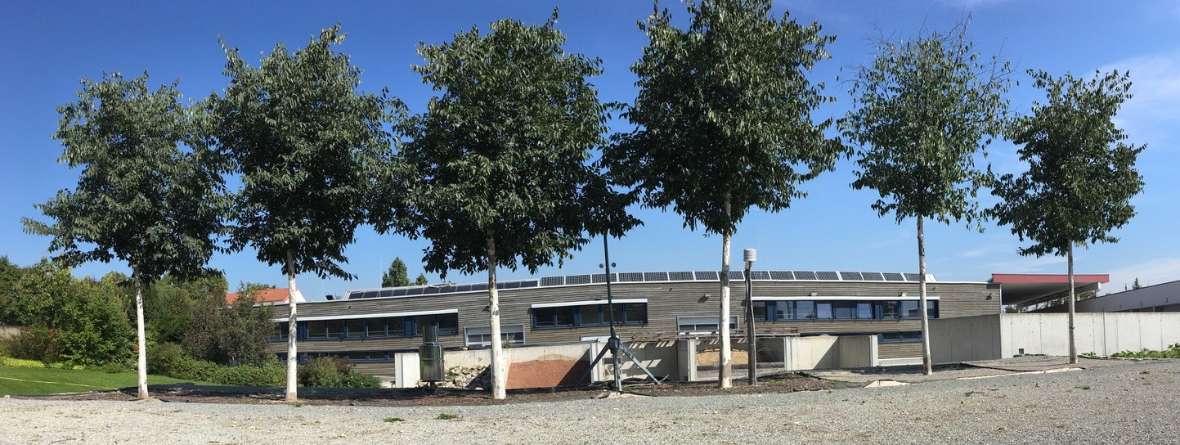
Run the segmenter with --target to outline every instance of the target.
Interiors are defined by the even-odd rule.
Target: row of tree
[[[1033,73],[1049,100],[1013,121],[1008,110],[1009,65],[980,58],[961,29],[898,43],[882,42],[875,60],[860,70],[852,82],[853,109],[843,118],[815,121],[812,112],[833,99],[807,77],[815,64],[829,57],[821,27],[770,15],[770,0],[706,0],[689,3],[690,26],[678,29],[667,11],[657,9],[639,25],[650,41],[632,69],[638,77],[635,103],[616,106],[635,129],[607,137],[607,122],[615,106],[602,103],[589,79],[601,73],[601,61],[565,51],[555,15],[538,27],[507,19],[456,34],[450,42],[418,48],[425,63],[412,67],[435,92],[425,113],[415,115],[384,90],[376,94],[358,92],[359,70],[332,48],[344,38],[338,28],[329,28],[295,53],[280,44],[253,67],[226,45],[226,89],[188,107],[181,104],[175,83],[150,92],[146,76],[129,80],[116,75],[84,84],[77,103],[64,106],[58,138],[65,147],[63,162],[82,169],[78,187],[39,207],[54,223],[28,222],[33,231],[53,236],[52,249],[69,261],[126,260],[141,287],[165,275],[201,274],[214,251],[254,248],[260,261],[285,268],[290,290],[289,319],[296,320],[300,295],[294,278],[302,272],[350,278],[343,253],[358,226],[371,223],[380,233],[427,238],[424,265],[431,272],[487,273],[494,398],[505,397],[506,370],[500,337],[496,268],[535,268],[564,260],[596,235],[620,236],[641,222],[626,211],[632,203],[677,211],[687,227],[722,236],[722,271],[728,272],[730,240],[749,210],[781,211],[806,194],[800,185],[833,167],[841,156],[855,156],[859,166],[853,186],[878,191],[877,212],[916,221],[926,366],[930,370],[926,315],[924,221],[977,223],[992,214],[1035,245],[1022,253],[1071,255],[1073,244],[1113,240],[1108,231],[1125,223],[1134,211],[1127,200],[1143,186],[1133,162],[1143,148],[1129,145],[1111,118],[1130,93],[1127,75],[1115,73],[1088,80]],[[993,138],[1012,138],[1031,169],[1020,176],[996,177],[976,164]],[[731,386],[729,324],[721,322],[721,387]],[[288,349],[288,400],[295,400],[296,323],[291,322]],[[987,186],[1003,201],[993,209],[982,209],[974,197]],[[727,273],[721,273],[720,319],[728,319],[730,293]],[[242,186],[228,192],[223,177],[239,176]]]

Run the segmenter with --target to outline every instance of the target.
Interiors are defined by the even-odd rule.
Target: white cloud
[[[1180,279],[1180,257],[1165,257],[1123,267],[1110,272],[1110,282],[1104,288],[1102,293],[1116,292],[1121,291],[1126,287],[1130,287],[1136,278],[1139,279],[1141,285],[1146,286]]]

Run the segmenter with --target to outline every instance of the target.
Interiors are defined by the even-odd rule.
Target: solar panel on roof
[[[538,281],[536,280],[523,280],[525,281],[521,281],[520,286],[522,288],[530,288],[537,287],[538,285]]]
[[[422,295],[424,291],[424,288],[419,287],[417,288],[413,288],[407,289],[406,296]]]
[[[794,275],[796,280],[816,280],[817,278],[816,272],[810,271],[794,271]]]
[[[362,292],[350,292],[348,295],[348,299],[359,299],[362,294]]]
[[[472,291],[484,291],[488,290],[488,285],[485,283],[482,283],[478,284],[473,284],[471,290]]]
[[[592,274],[592,283],[605,283],[607,280],[607,274]],[[618,282],[618,273],[611,273],[611,282]]]
[[[914,273],[904,273],[905,277],[907,281],[920,281],[920,274]]]
[[[440,289],[436,287],[426,287],[425,289],[424,287],[422,294],[425,295],[429,295],[438,294]]]
[[[384,298],[387,297],[392,297],[394,292],[394,289],[383,289],[380,293],[380,297]]]
[[[466,292],[470,291],[473,285],[469,284],[463,284],[465,285],[460,285],[456,287],[456,292]]]
[[[403,288],[398,288],[400,289],[394,289],[391,296],[397,297],[398,296],[402,296],[406,295],[407,289]]]
[[[559,276],[552,276],[550,277],[543,277],[541,280],[541,286],[559,286],[565,284],[565,277]]]
[[[640,282],[644,280],[644,273],[628,272],[616,274],[618,275],[618,281],[623,282]]]
[[[883,273],[884,277],[886,281],[905,281],[904,276],[900,273]]]
[[[707,281],[715,281],[719,280],[719,274],[714,271],[696,271],[695,274],[696,280]]]
[[[671,272],[668,274],[670,280],[675,281],[689,281],[694,280],[693,272]]]
[[[794,280],[795,278],[793,273],[789,271],[772,271],[768,273],[770,273],[771,279],[776,280]]]
[[[443,286],[439,288],[439,293],[451,293],[455,292],[456,288],[456,286],[452,285],[446,285],[448,286]]]
[[[669,275],[667,272],[644,272],[643,275],[643,280],[649,282],[655,282],[668,281]]]
[[[821,271],[816,273],[816,278],[819,280],[839,280],[839,277],[837,273],[832,271]]]
[[[565,277],[565,284],[570,285],[574,285],[587,284],[591,283],[591,275],[574,275]]]
[[[864,280],[869,281],[883,281],[882,273],[877,272],[862,272],[861,274]]]
[[[732,280],[744,280],[744,273],[741,271],[730,271],[728,275],[729,279]]]
[[[840,272],[841,280],[856,280],[858,281],[862,279],[861,273],[857,272]]]
[[[766,271],[751,271],[751,280],[771,280],[770,272]]]
[[[379,296],[380,296],[380,291],[368,291],[367,293],[366,291],[362,297],[367,299],[370,298],[375,298]]]

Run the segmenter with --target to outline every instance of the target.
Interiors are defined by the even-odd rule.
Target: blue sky
[[[363,71],[363,89],[387,87],[416,111],[422,111],[431,92],[409,68],[420,60],[415,51],[418,42],[439,43],[458,31],[508,17],[541,24],[554,6],[560,7],[559,27],[568,35],[568,50],[602,58],[605,74],[594,79],[603,100],[630,101],[636,95],[630,67],[647,41],[634,24],[652,11],[647,1],[546,1],[330,2],[28,2],[7,4],[0,26],[0,176],[8,186],[0,198],[0,254],[26,266],[46,255],[47,239],[23,233],[19,218],[38,215],[33,205],[74,184],[77,174],[56,161],[62,147],[50,138],[57,124],[56,107],[73,99],[82,78],[98,78],[103,72],[150,73],[155,83],[176,80],[189,99],[201,98],[224,87],[220,36],[253,62],[278,41],[297,48],[324,27],[340,22],[349,37],[342,48]],[[972,15],[970,33],[981,51],[1010,59],[1019,73],[1011,98],[1014,111],[1024,113],[1038,96],[1022,72],[1029,68],[1088,75],[1097,69],[1131,69],[1135,96],[1118,118],[1134,142],[1150,146],[1138,162],[1147,184],[1135,201],[1139,215],[1119,233],[1121,242],[1078,251],[1078,271],[1112,273],[1111,291],[1138,277],[1145,284],[1180,279],[1180,240],[1174,227],[1180,216],[1174,191],[1180,190],[1180,53],[1180,2],[1175,0],[1138,2],[975,0],[893,1],[795,1],[776,1],[776,14],[788,9],[798,21],[817,21],[838,40],[829,49],[833,57],[811,73],[838,101],[818,111],[816,119],[843,114],[849,102],[843,78],[871,58],[875,39],[911,37],[922,28],[944,30]],[[848,161],[804,187],[811,195],[778,214],[755,212],[746,217],[733,241],[735,265],[746,246],[760,249],[758,268],[869,271],[916,271],[916,252],[912,220],[898,226],[891,217],[879,218],[869,207],[875,194],[851,189],[852,164]],[[959,225],[929,227],[929,268],[940,280],[986,280],[992,272],[1065,272],[1062,258],[1021,258],[1016,251],[1019,244],[1006,228],[988,226],[982,234]],[[619,270],[706,270],[720,267],[720,238],[682,228],[682,219],[672,213],[635,208],[645,225],[611,246]],[[395,255],[407,260],[412,276],[422,271],[419,261],[425,241],[378,235],[364,227],[347,253],[354,281],[301,276],[301,287],[309,299],[375,285]],[[258,263],[252,251],[214,257],[213,266],[226,271],[232,287],[243,281],[285,285],[279,268]],[[536,275],[598,272],[601,245],[595,242],[559,268],[543,268]],[[1010,144],[996,143],[990,159],[998,171],[1021,169]],[[76,273],[97,276],[111,270],[126,270],[123,264],[86,264]],[[483,282],[484,276],[466,277],[453,272],[447,279],[459,282]],[[501,271],[501,279],[533,276],[526,270]],[[680,2],[664,1],[683,24],[684,12]]]

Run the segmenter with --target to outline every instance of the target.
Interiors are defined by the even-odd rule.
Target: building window
[[[609,323],[608,304],[586,304],[580,305],[536,308],[532,309],[534,329],[549,329],[582,327],[605,326]],[[647,303],[615,303],[614,308],[615,323],[619,325],[642,325],[647,323]]]
[[[719,331],[718,321],[720,317],[700,316],[682,316],[677,318],[677,331],[684,333],[715,333]],[[738,318],[735,316],[731,316],[729,325],[731,330],[736,330]],[[759,302],[755,302],[755,310],[757,310]]]
[[[873,300],[869,301],[841,300],[775,300],[773,301],[755,301],[755,319],[765,321],[835,320],[887,320],[920,319],[919,301],[914,300]],[[939,300],[928,300],[928,318],[939,318]]]
[[[458,314],[439,314],[437,315],[429,315],[419,316],[413,321],[416,326],[415,331],[415,336],[423,336],[427,327],[436,322],[439,325],[438,336],[449,336],[458,334]]]
[[[489,327],[473,327],[465,329],[465,346],[472,348],[491,347],[491,335]],[[525,344],[525,337],[523,325],[506,325],[501,327],[501,337],[504,344],[511,345],[521,345]]]
[[[271,341],[284,341],[288,339],[289,322],[282,322],[280,323],[275,323],[275,330],[270,338]]]
[[[345,338],[364,338],[366,335],[366,324],[364,319],[352,319],[345,321]]]
[[[328,329],[326,321],[310,321],[306,323],[307,330],[306,337],[308,339],[324,339],[328,338]]]
[[[914,331],[912,332],[902,332],[884,333],[878,334],[878,344],[901,343],[905,343],[922,342],[922,336],[920,331]]]

